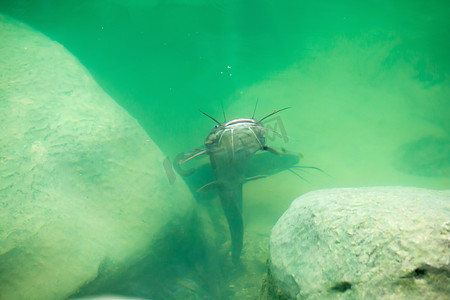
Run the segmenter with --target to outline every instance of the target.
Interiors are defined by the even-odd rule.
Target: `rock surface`
[[[135,120],[109,97],[96,83],[84,67],[59,44],[18,22],[0,14],[0,299],[62,299],[76,292],[81,286],[152,254],[153,249],[162,248],[164,236],[178,230],[192,213],[192,197],[181,180],[170,185],[163,166],[164,156]]]
[[[274,299],[286,298],[301,299],[448,299],[450,282],[450,191],[439,191],[405,187],[373,187],[371,188],[345,188],[320,190],[303,195],[295,200],[273,228],[270,240],[270,258],[269,275],[265,287],[265,298]]]

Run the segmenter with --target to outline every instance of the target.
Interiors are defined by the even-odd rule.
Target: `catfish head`
[[[216,125],[209,134],[205,141],[205,146],[210,157],[212,168],[216,171],[216,176],[220,177],[220,169],[226,166],[229,168],[236,168],[237,172],[242,171],[254,153],[260,150],[264,150],[266,146],[265,141],[265,132],[264,128],[259,121],[252,119],[246,119],[245,118],[232,120],[228,122]],[[229,174],[234,176],[238,174]]]

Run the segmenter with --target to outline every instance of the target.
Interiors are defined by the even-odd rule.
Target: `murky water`
[[[228,258],[228,229],[217,197],[199,203],[198,223],[187,229],[183,240],[173,241],[173,250],[155,267],[154,262],[131,268],[129,272],[96,290],[86,288],[79,295],[110,293],[158,299],[257,299],[265,269],[270,230],[294,198],[312,190],[331,187],[399,185],[439,189],[450,189],[450,34],[450,6],[447,1],[280,1],[138,1],[14,1],[2,0],[0,4],[0,12],[16,18],[60,43],[79,59],[105,91],[134,117],[171,161],[179,154],[201,146],[214,123],[198,111],[203,111],[222,121],[222,104],[227,118],[251,117],[257,101],[256,117],[260,118],[277,109],[291,106],[266,124],[290,137],[269,134],[268,145],[301,154],[300,164],[319,167],[322,171],[300,169],[303,180],[288,170],[244,185],[244,212],[245,232],[242,270],[235,269]],[[214,237],[214,242],[205,243],[203,236]],[[184,180],[178,174],[173,180]],[[212,228],[198,229],[206,224]]]

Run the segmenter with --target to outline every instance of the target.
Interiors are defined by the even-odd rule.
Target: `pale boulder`
[[[163,166],[165,157],[136,121],[100,88],[80,62],[62,46],[21,23],[0,14],[0,299],[62,299],[76,292],[79,288],[100,277],[101,272],[113,272],[136,262],[143,257],[151,257],[153,249],[161,250],[164,245],[164,237],[177,232],[190,219],[193,201],[187,187],[179,180],[172,184],[168,180]]]

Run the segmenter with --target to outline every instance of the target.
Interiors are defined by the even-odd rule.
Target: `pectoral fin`
[[[269,176],[267,175],[258,175],[256,176],[250,177],[245,179],[245,183],[246,182],[259,179],[264,178]]]
[[[216,181],[212,181],[214,182],[211,182],[207,184],[206,184],[197,190],[197,192],[205,191],[206,190],[213,187],[218,185],[219,183]]]
[[[263,148],[263,150],[268,151],[277,155],[281,155],[281,153],[277,150],[267,145],[266,144]]]
[[[203,151],[198,152],[194,154],[182,161],[179,163],[181,164],[185,163],[190,160],[201,155],[206,154],[207,150],[203,150]]]

